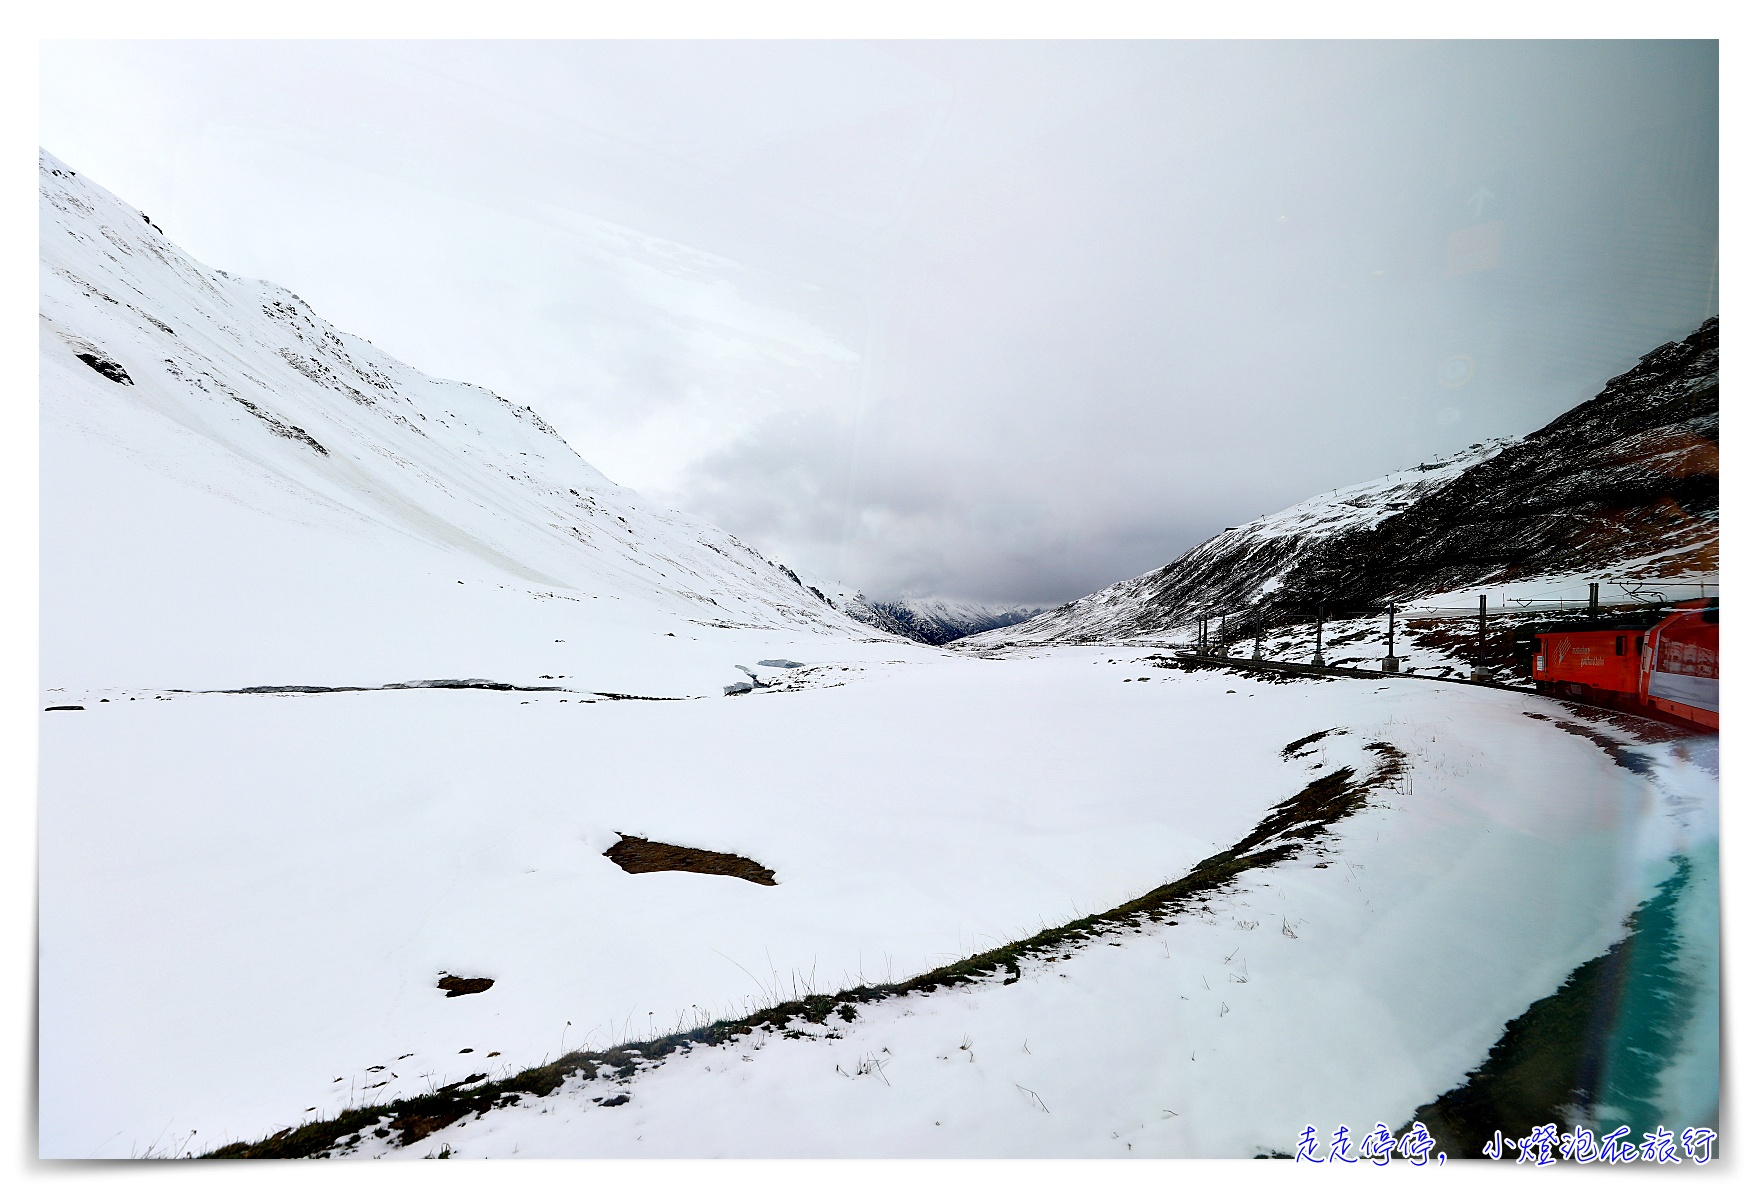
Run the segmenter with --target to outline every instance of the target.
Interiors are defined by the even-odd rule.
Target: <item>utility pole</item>
[[[1387,645],[1387,651],[1382,663],[1382,672],[1388,674],[1394,674],[1399,672],[1399,660],[1395,653],[1395,636],[1394,627],[1395,605],[1388,604]]]
[[[1487,633],[1487,595],[1480,595],[1477,638],[1471,675],[1473,682],[1487,681],[1489,677],[1489,668],[1485,657]]]
[[[1256,622],[1255,628],[1254,643],[1252,658],[1254,660],[1261,660],[1262,656],[1262,637],[1263,629],[1261,615]]]
[[[1315,650],[1311,664],[1316,667],[1323,667],[1325,663],[1323,657],[1323,638],[1324,610],[1321,604],[1317,617],[1315,629]]]
[[[1599,607],[1599,584],[1595,582],[1589,584],[1589,594],[1588,615],[1590,619],[1597,618]]]

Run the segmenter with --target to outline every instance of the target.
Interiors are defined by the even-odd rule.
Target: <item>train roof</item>
[[[1515,630],[1516,637],[1527,638],[1541,635],[1586,632],[1643,632],[1651,629],[1673,616],[1694,611],[1701,611],[1708,622],[1718,622],[1718,597],[1708,597],[1663,605],[1641,611],[1608,613],[1595,617],[1530,623]]]
[[[1517,630],[1517,637],[1526,638],[1548,635],[1587,633],[1643,633],[1655,627],[1659,620],[1643,622],[1560,622],[1532,625]]]

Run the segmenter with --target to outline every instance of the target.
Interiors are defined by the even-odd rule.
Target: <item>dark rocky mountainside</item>
[[[1166,633],[1206,615],[1268,626],[1297,622],[1320,610],[1343,617],[1468,587],[1611,571],[1650,579],[1711,573],[1719,566],[1718,319],[1712,317],[1687,339],[1657,348],[1587,401],[1521,440],[1470,449],[1452,458],[1314,500],[1214,537],[1163,568],[1063,606],[1017,627],[978,638],[973,644],[1103,640]]]
[[[1718,440],[1718,324],[1712,319],[1685,341],[1664,346],[1645,356],[1634,369],[1610,381],[1599,395],[1434,492],[1424,501],[1314,561],[1281,596],[1310,608],[1325,600],[1346,611],[1479,583],[1632,564],[1655,576],[1716,568],[1719,505]]]

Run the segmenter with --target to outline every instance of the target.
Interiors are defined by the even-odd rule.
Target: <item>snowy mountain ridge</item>
[[[1019,624],[1041,613],[1044,608],[1026,605],[999,605],[937,597],[905,595],[893,601],[867,601],[868,608],[881,618],[887,618],[906,635],[928,644],[941,645],[983,632]]]
[[[1506,449],[1516,439],[1498,438],[1476,444],[1449,455],[1358,484],[1337,488],[1214,535],[1168,567],[1113,585],[1042,614],[1021,626],[971,644],[986,644],[996,638],[1046,640],[1102,638],[1156,595],[1173,569],[1189,574],[1214,570],[1224,577],[1206,591],[1265,597],[1280,589],[1290,564],[1329,542],[1353,532],[1371,529]]]
[[[1010,605],[907,594],[893,600],[877,600],[846,584],[781,567],[791,576],[797,577],[810,592],[853,619],[890,634],[926,644],[938,646],[985,631],[1018,624],[1043,612],[1042,606]]]
[[[1492,438],[1436,459],[1368,481],[1341,487],[1308,499],[1220,534],[1204,545],[1216,547],[1252,540],[1271,540],[1285,536],[1327,537],[1374,527],[1470,469],[1496,455],[1518,438]]]
[[[1165,567],[1067,604],[1005,633],[991,633],[968,642],[974,648],[1188,634],[1196,619],[1223,616],[1267,627],[1309,620],[1315,611],[1354,616],[1463,589],[1590,575],[1651,579],[1713,576],[1719,562],[1719,323],[1712,317],[1688,338],[1658,347],[1588,400],[1526,437],[1480,443],[1442,460],[1320,496],[1211,538]]]

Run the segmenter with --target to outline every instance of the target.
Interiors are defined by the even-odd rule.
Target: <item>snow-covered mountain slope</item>
[[[595,640],[601,689],[717,689],[724,662],[707,678],[688,666],[662,680],[617,647],[619,639],[743,626],[843,639],[871,635],[737,539],[694,518],[658,508],[586,465],[540,416],[474,385],[431,378],[324,322],[299,297],[271,284],[237,278],[194,262],[143,215],[46,153],[40,156],[43,674],[46,688],[387,682],[414,677],[533,676],[535,648]]]
[[[926,596],[906,595],[894,600],[876,600],[843,583],[787,570],[788,576],[799,578],[808,591],[853,619],[890,634],[937,646],[981,632],[1018,624],[1042,612],[1044,608],[1022,605],[999,605]]]
[[[1010,629],[971,639],[968,646],[1099,641],[1184,632],[1200,616],[1270,626],[1307,619],[1316,610],[1347,616],[1457,590],[1595,573],[1652,578],[1713,574],[1718,560],[1718,321],[1712,318],[1687,340],[1659,347],[1594,397],[1524,439],[1483,443],[1441,460],[1308,500],[1275,514],[1221,533],[1159,570],[1106,588]]]
[[[1443,459],[1321,495],[1216,535],[1165,568],[1117,584],[1045,613],[1021,625],[969,642],[984,647],[1000,640],[1015,643],[1086,642],[1122,638],[1175,627],[1209,610],[1233,610],[1280,590],[1292,569],[1354,532],[1371,529],[1507,447],[1508,442],[1499,440],[1476,445]]]
[[[797,578],[809,593],[821,599],[849,618],[887,634],[912,640],[920,640],[909,628],[856,588],[835,580],[802,571],[798,573],[784,566],[791,577]]]

